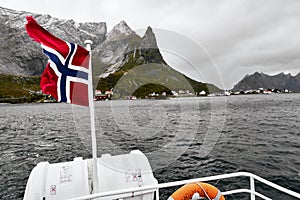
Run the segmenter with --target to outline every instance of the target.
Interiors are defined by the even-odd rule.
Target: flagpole
[[[89,103],[90,113],[91,131],[92,149],[93,173],[93,193],[99,192],[98,191],[98,180],[97,161],[97,145],[96,141],[95,124],[95,116],[93,96],[93,83],[92,78],[93,80],[92,71],[92,53],[91,49],[92,41],[90,40],[86,40],[85,42],[87,50],[90,52],[89,67],[88,89],[89,95]]]

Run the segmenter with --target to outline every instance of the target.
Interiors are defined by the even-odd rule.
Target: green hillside
[[[17,103],[30,102],[34,102],[39,100],[43,98],[43,97],[44,96],[37,94],[40,90],[40,77],[35,76],[29,77],[17,76],[0,74],[0,103]]]
[[[175,70],[167,65],[163,61],[159,64],[155,63],[151,63],[151,60],[163,60],[159,52],[155,49],[147,49],[147,51],[136,51],[135,54],[131,52],[126,55],[127,62],[117,71],[104,78],[101,78],[98,82],[97,89],[103,91],[109,90],[114,87],[114,92],[115,98],[121,98],[127,96],[131,96],[144,97],[153,92],[160,93],[165,92],[170,95],[170,91],[178,91],[180,90],[189,91],[192,93],[197,95],[203,90],[208,94],[212,93],[221,92],[221,90],[212,84],[208,84],[195,81],[184,75]],[[148,63],[140,57],[150,59]]]

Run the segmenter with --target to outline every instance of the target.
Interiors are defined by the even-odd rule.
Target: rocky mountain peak
[[[114,26],[112,30],[107,34],[107,40],[115,40],[120,38],[121,37],[125,37],[135,33],[127,24],[126,22],[122,20],[121,22]]]
[[[155,37],[152,29],[150,26],[148,26],[146,31],[144,37]]]
[[[145,33],[145,34],[142,39],[141,43],[141,47],[144,48],[156,48],[154,49],[158,48],[156,38],[154,33],[153,32],[152,28],[149,25]]]

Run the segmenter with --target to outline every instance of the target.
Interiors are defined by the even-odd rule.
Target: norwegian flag
[[[32,16],[27,16],[26,30],[29,36],[41,44],[43,51],[49,58],[48,63],[42,75],[40,84],[42,91],[46,94],[50,94],[59,102],[65,102],[85,106],[89,106],[88,91],[89,63],[90,56],[89,55],[89,51],[79,45],[61,40],[50,33],[38,24]]]

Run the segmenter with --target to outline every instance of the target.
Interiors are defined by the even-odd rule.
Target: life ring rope
[[[225,200],[224,196],[222,194],[219,189],[212,185],[207,183],[199,182],[193,182],[195,183],[190,183],[183,186],[175,191],[168,199],[169,200],[185,200],[196,199],[206,198],[210,200]]]
[[[195,184],[196,184],[201,188],[204,193],[207,199],[208,198],[210,200],[212,200],[209,196],[206,191],[199,182],[195,182]]]

